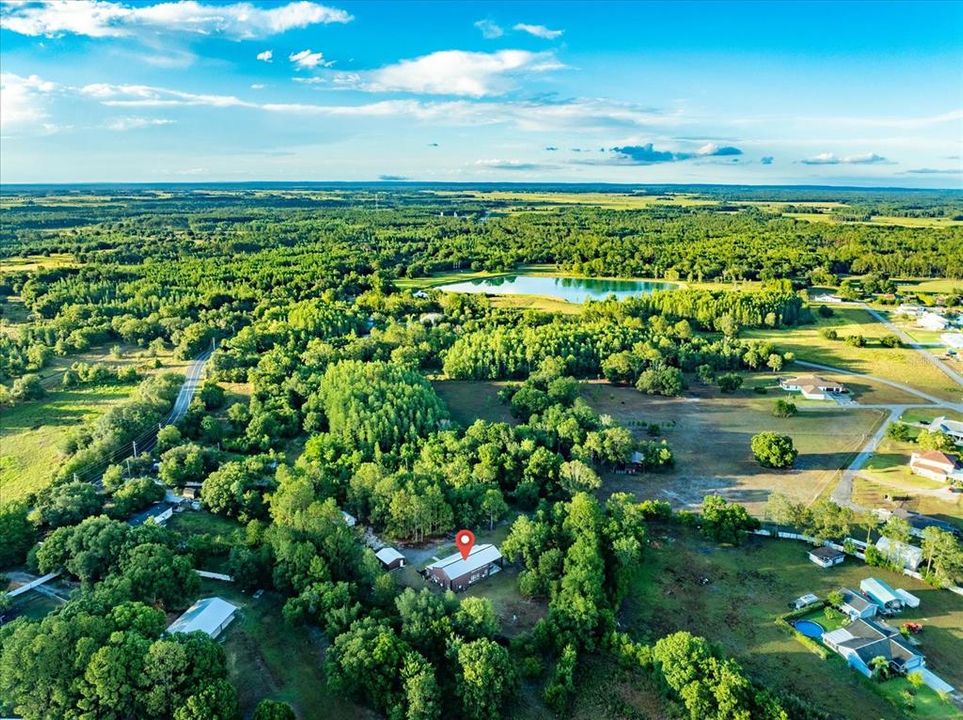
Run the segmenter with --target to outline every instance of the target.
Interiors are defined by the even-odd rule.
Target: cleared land
[[[445,402],[453,419],[466,428],[479,419],[491,422],[504,422],[513,424],[517,422],[511,415],[508,407],[499,400],[497,393],[507,383],[490,381],[473,381],[442,380],[433,382],[434,389]]]
[[[641,425],[656,423],[677,459],[675,467],[665,472],[634,475],[606,474],[606,491],[631,491],[642,497],[665,497],[678,506],[698,506],[705,494],[717,494],[741,503],[758,515],[771,492],[779,492],[809,503],[828,488],[886,415],[880,410],[841,408],[827,403],[784,420],[771,415],[774,401],[784,393],[761,396],[745,390],[725,396],[715,387],[692,386],[684,398],[666,398],[644,395],[633,389],[592,382],[584,387],[583,396],[595,409],[644,434]],[[758,465],[750,451],[750,439],[755,433],[772,430],[791,435],[800,454],[792,470],[769,470]]]
[[[145,357],[128,353],[120,358],[112,358],[106,348],[84,354],[56,359],[39,374],[50,394],[42,399],[15,404],[0,411],[0,495],[4,501],[18,499],[43,488],[51,479],[55,470],[65,457],[61,450],[61,444],[68,430],[95,419],[129,397],[137,389],[137,383],[121,385],[104,385],[63,389],[60,385],[64,370],[72,363],[78,361],[103,363],[113,368],[130,365],[140,366],[145,361]],[[142,376],[159,372],[183,372],[187,361],[176,360],[168,355],[161,358],[162,368],[142,369]]]
[[[912,579],[848,560],[832,570],[822,570],[807,560],[807,544],[754,538],[741,548],[717,547],[690,531],[672,526],[653,530],[651,544],[640,576],[624,608],[622,622],[637,638],[652,642],[667,633],[683,629],[710,638],[743,664],[758,683],[807,698],[834,717],[857,718],[904,718],[902,711],[885,700],[907,686],[904,680],[877,685],[848,668],[840,659],[821,660],[773,623],[776,618],[787,611],[788,601],[810,591],[822,597],[841,586],[857,587],[861,579],[875,575],[895,587],[903,587],[921,598],[920,608],[899,614],[899,622],[916,621],[924,624],[920,648],[932,670],[958,688],[963,682],[963,664],[958,663],[958,652],[963,636],[963,599],[947,591],[935,590]],[[917,717],[960,718],[960,712],[923,693]]]
[[[770,340],[782,351],[793,351],[797,359],[824,364],[855,372],[873,375],[889,380],[907,384],[938,397],[958,402],[961,390],[952,380],[926,360],[916,350],[909,348],[887,348],[879,345],[879,338],[892,333],[861,308],[834,307],[834,317],[819,320],[816,324],[770,330],[747,330],[742,333],[744,337]],[[864,347],[855,347],[844,342],[843,337],[862,334],[869,343]],[[821,330],[832,327],[841,338],[833,341],[822,336]]]

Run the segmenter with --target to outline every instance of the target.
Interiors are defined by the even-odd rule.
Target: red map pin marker
[[[470,553],[475,544],[476,540],[474,535],[470,530],[464,529],[457,532],[456,537],[456,544],[462,556],[463,560],[467,560]]]

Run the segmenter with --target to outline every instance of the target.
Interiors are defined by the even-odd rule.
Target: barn
[[[404,566],[405,562],[405,556],[392,547],[385,547],[377,551],[376,556],[386,570],[392,570]]]

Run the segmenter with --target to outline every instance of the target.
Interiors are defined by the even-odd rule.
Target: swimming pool
[[[818,639],[822,636],[825,630],[819,623],[808,620],[800,620],[793,623],[793,626],[801,633],[807,637]]]

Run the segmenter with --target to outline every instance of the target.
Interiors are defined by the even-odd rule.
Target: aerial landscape
[[[94,720],[499,720],[895,720],[963,718],[963,2],[833,3],[784,2],[406,2],[28,0],[0,5],[0,718]]]

